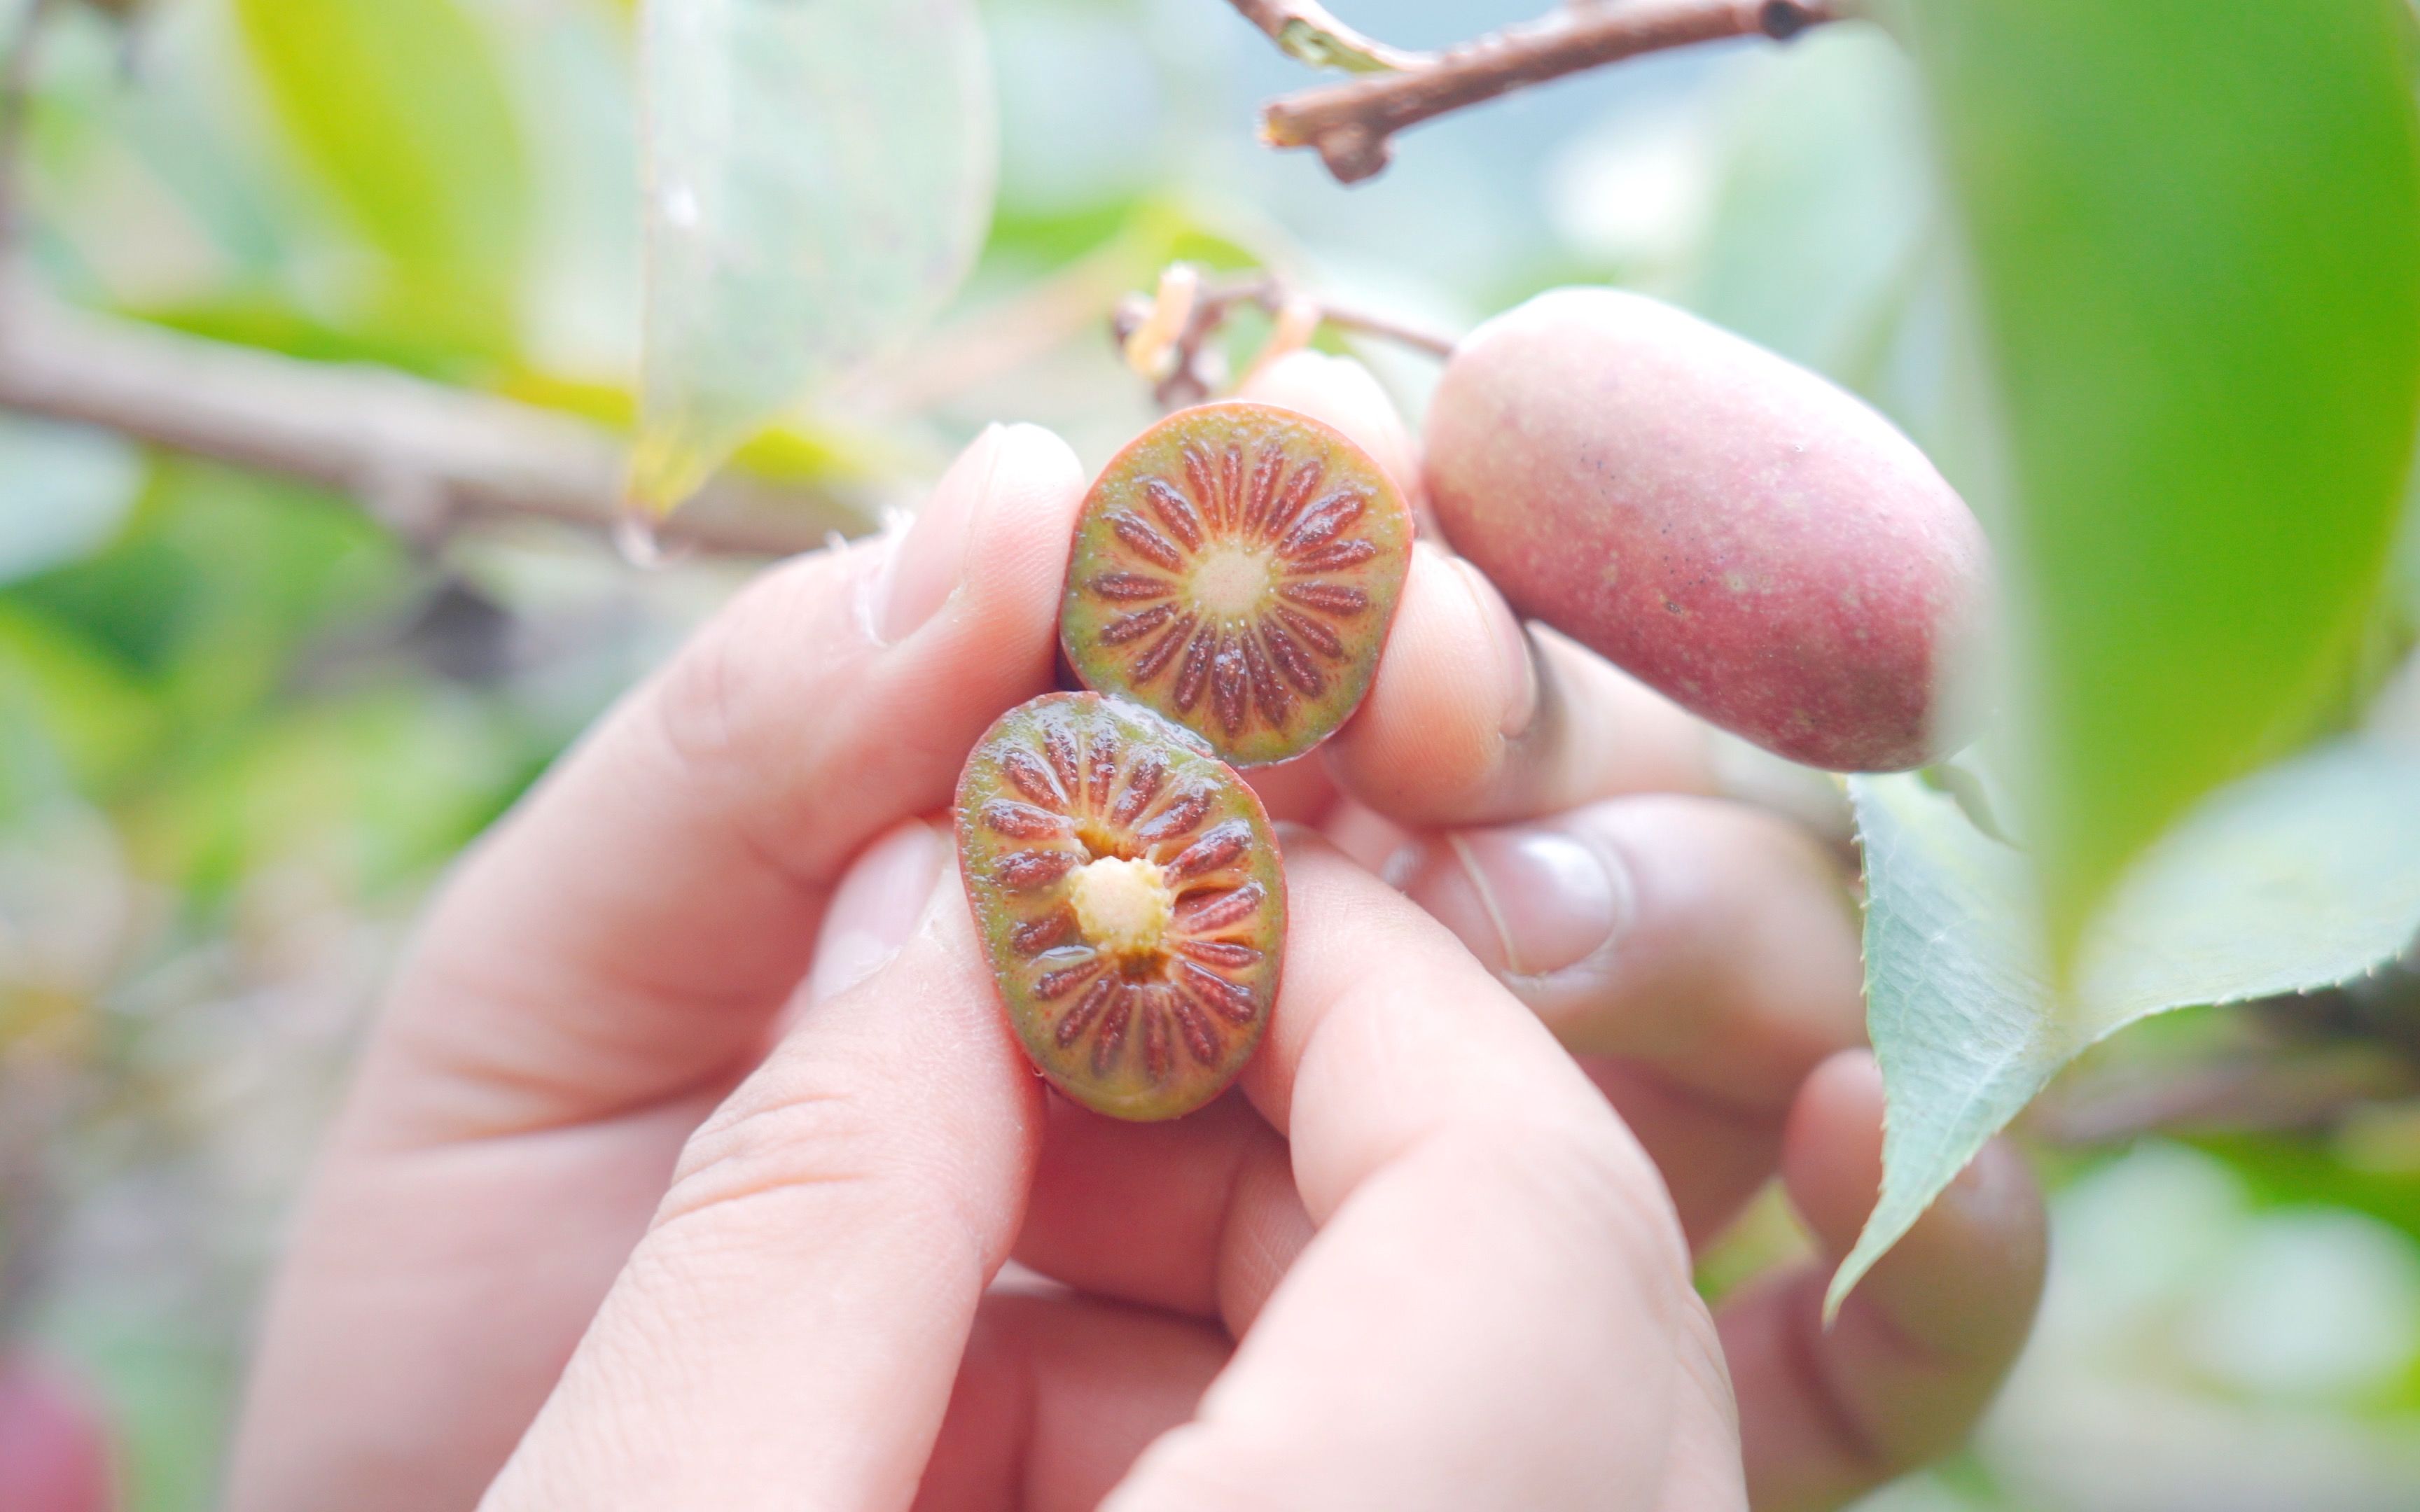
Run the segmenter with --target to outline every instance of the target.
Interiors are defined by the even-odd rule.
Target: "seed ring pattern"
[[[1284,884],[1273,830],[1252,791],[1189,733],[1139,706],[1082,692],[1048,695],[1010,711],[978,745],[961,779],[957,807],[962,873],[987,955],[1018,1036],[1037,1066],[1065,1092],[1099,1111],[1135,1119],[1175,1117],[1207,1101],[1231,1083],[1260,1040],[1275,999],[1284,932]]]
[[[1286,759],[1314,747],[1343,721],[1368,688],[1408,565],[1413,521],[1399,493],[1374,462],[1348,439],[1313,419],[1275,406],[1229,401],[1182,410],[1144,432],[1104,470],[1086,499],[1071,559],[1062,617],[1062,647],[1086,686],[1141,702],[1202,734],[1225,760],[1248,765]]]

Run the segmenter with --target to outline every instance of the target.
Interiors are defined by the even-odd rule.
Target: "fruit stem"
[[[1120,301],[1111,314],[1110,335],[1128,362],[1143,334],[1183,321],[1164,349],[1154,343],[1156,399],[1170,410],[1200,402],[1223,385],[1224,371],[1209,343],[1238,308],[1249,305],[1264,310],[1279,322],[1266,349],[1255,359],[1250,371],[1306,344],[1321,324],[1398,345],[1442,360],[1451,356],[1457,343],[1449,335],[1312,298],[1264,269],[1218,281],[1170,276],[1189,265],[1178,264],[1162,275],[1159,296],[1134,293]],[[1171,316],[1171,291],[1180,291],[1185,304],[1180,316]]]

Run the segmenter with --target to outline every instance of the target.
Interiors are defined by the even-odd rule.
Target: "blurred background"
[[[743,453],[748,523],[652,568],[631,563],[606,530],[520,512],[434,509],[411,488],[257,471],[0,409],[0,1457],[37,1396],[108,1435],[126,1507],[168,1512],[210,1506],[266,1266],[390,959],[447,860],[749,571],[744,550],[873,530],[989,419],[1059,427],[1094,465],[1154,411],[1105,333],[1109,306],[1172,258],[1275,270],[1334,300],[1450,333],[1556,283],[1617,283],[1670,297],[1861,392],[1937,453],[1961,444],[1953,310],[1914,79],[1888,39],[1864,26],[1645,58],[1410,132],[1384,177],[1352,190],[1253,141],[1255,103],[1315,81],[1216,0],[985,0],[1001,130],[999,197],[977,271],[933,330]],[[360,395],[486,394],[622,428],[634,412],[640,231],[631,8],[621,0],[160,0],[132,19],[58,0],[23,111],[17,255],[39,295],[109,319],[38,337],[139,363],[150,353],[376,364],[412,382]],[[2407,1509],[2420,1505],[2420,1117],[2408,1005],[2393,982],[2280,1008],[2185,1013],[2134,1032],[2084,1064],[2028,1121],[2055,1207],[2054,1278],[2036,1343],[1970,1453],[1876,1497],[1874,1509]],[[1474,0],[1338,7],[1402,45],[1445,44],[1511,19]],[[1797,1243],[1782,1211],[1762,1204],[1705,1265],[1716,1291]],[[1356,347],[1416,415],[1435,366],[1416,352]],[[189,400],[226,368],[170,366],[158,380]],[[355,13],[364,54],[314,14]],[[170,347],[111,346],[128,333],[187,337]]]

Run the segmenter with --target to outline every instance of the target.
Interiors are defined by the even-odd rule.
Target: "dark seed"
[[[1144,652],[1134,663],[1133,673],[1137,685],[1146,684],[1157,676],[1186,643],[1195,623],[1194,616],[1188,614],[1180,618],[1171,629]]]
[[[1280,545],[1280,555],[1293,558],[1326,545],[1358,518],[1367,507],[1367,498],[1357,492],[1342,492],[1323,500],[1307,513]]]
[[[1121,983],[1113,977],[1101,980],[1071,1009],[1061,1018],[1054,1031],[1055,1042],[1063,1049],[1072,1045],[1099,1015],[1109,1001],[1121,991]]]
[[[1078,930],[1078,921],[1072,909],[1063,907],[1040,918],[1030,920],[1016,926],[1011,934],[1012,948],[1021,955],[1034,955],[1059,945],[1073,937]]]
[[[1323,481],[1325,473],[1324,466],[1315,460],[1307,463],[1294,474],[1260,532],[1265,537],[1278,537],[1287,532]]]
[[[1112,530],[1129,548],[1167,570],[1173,572],[1182,569],[1183,559],[1177,548],[1135,514],[1120,511],[1109,517]]]
[[[1194,636],[1187,647],[1172,694],[1172,701],[1177,711],[1189,713],[1198,702],[1210,675],[1217,637],[1215,627],[1204,625]]]
[[[1039,1001],[1051,1001],[1066,995],[1094,977],[1103,969],[1103,963],[1095,960],[1047,973],[1037,979],[1032,994]]]
[[[1250,994],[1239,985],[1187,961],[1179,964],[1180,981],[1187,993],[1220,1016],[1237,1024],[1249,1024],[1257,1016],[1258,1009]]]
[[[1242,821],[1229,821],[1214,826],[1167,866],[1166,876],[1171,884],[1192,879],[1227,867],[1242,856],[1250,842],[1251,831]]]
[[[1296,641],[1276,624],[1263,625],[1261,633],[1271,659],[1289,680],[1306,695],[1314,699],[1324,696],[1326,689],[1326,678]]]
[[[1260,910],[1266,897],[1261,883],[1254,881],[1226,891],[1199,893],[1180,901],[1175,911],[1175,924],[1186,932],[1202,934],[1214,933],[1251,919]]]
[[[1177,611],[1171,605],[1160,604],[1119,618],[1102,628],[1099,639],[1103,644],[1119,645],[1137,640],[1173,618]]]
[[[1358,588],[1322,582],[1289,582],[1279,585],[1278,592],[1285,599],[1340,617],[1350,617],[1366,611],[1370,606],[1368,595]]]
[[[1275,609],[1275,617],[1288,629],[1332,660],[1342,661],[1347,658],[1341,640],[1329,626],[1280,604]]]
[[[1038,760],[1026,750],[1011,748],[1001,756],[1000,763],[1003,777],[1028,797],[1047,807],[1057,808],[1065,804],[1065,795]]]
[[[1176,795],[1163,811],[1135,831],[1135,838],[1146,844],[1156,844],[1187,833],[1198,826],[1213,807],[1211,795],[1200,790],[1188,790]]]
[[[1356,566],[1374,559],[1379,552],[1375,543],[1366,539],[1349,539],[1332,543],[1296,559],[1284,561],[1283,570],[1289,574],[1303,574],[1339,570]]]
[[[1002,800],[987,804],[982,811],[982,822],[995,832],[1016,839],[1038,840],[1055,838],[1069,832],[1069,822],[1060,815],[1036,807]]]
[[[1210,1022],[1198,1003],[1180,994],[1171,993],[1170,1004],[1187,1049],[1198,1063],[1205,1067],[1215,1066],[1218,1058],[1218,1041]]]
[[[1012,890],[1020,891],[1033,890],[1063,878],[1078,866],[1078,856],[1073,851],[1054,850],[1016,852],[1001,858],[994,874],[1001,885]]]
[[[1125,785],[1108,815],[1110,822],[1121,826],[1130,826],[1157,795],[1167,772],[1166,761],[1156,753],[1148,751],[1138,758],[1127,777]]]
[[[1144,487],[1146,500],[1164,526],[1190,551],[1200,551],[1204,539],[1201,519],[1192,503],[1180,492],[1164,480],[1156,477],[1145,480]],[[1188,454],[1188,470],[1192,462]]]
[[[1104,598],[1118,602],[1138,602],[1168,597],[1175,593],[1174,586],[1166,580],[1140,574],[1119,572],[1096,575],[1088,585],[1091,592]]]
[[[1131,994],[1124,983],[1112,980],[1109,984],[1111,990],[1105,1003],[1105,1011],[1100,1029],[1094,1042],[1092,1063],[1095,1075],[1105,1075],[1116,1060],[1125,1039],[1133,1012]]]
[[[1212,966],[1233,970],[1250,966],[1262,959],[1262,951],[1253,947],[1233,942],[1206,940],[1181,940],[1174,945],[1178,952]]]

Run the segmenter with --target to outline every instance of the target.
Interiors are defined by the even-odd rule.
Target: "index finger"
[[[760,578],[600,725],[475,852],[436,904],[365,1068],[354,1128],[405,1143],[557,1126],[721,1085],[762,1050],[773,1013],[807,969],[816,919],[848,857],[889,825],[945,803],[967,749],[1001,710],[1049,687],[1059,586],[1083,476],[1064,442],[1034,426],[990,430],[951,470],[908,533],[792,561]]]

